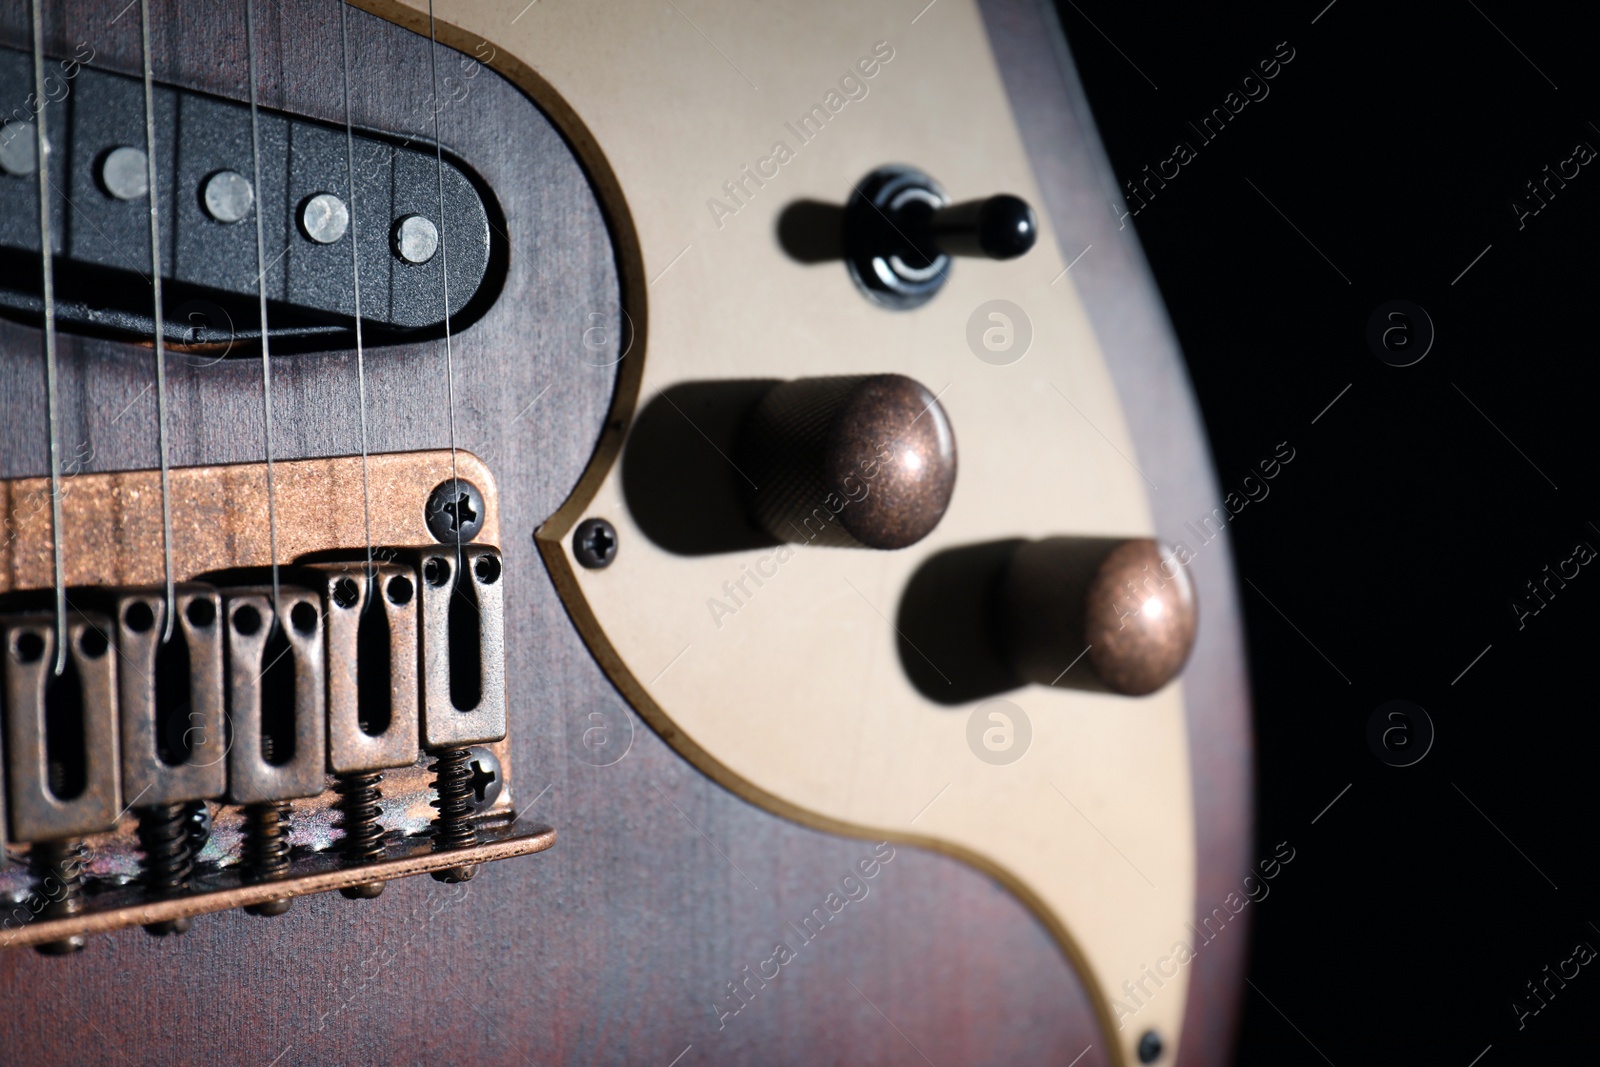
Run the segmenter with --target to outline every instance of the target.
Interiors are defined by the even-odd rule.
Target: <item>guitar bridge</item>
[[[449,882],[469,879],[481,863],[549,848],[554,830],[516,826],[507,725],[503,584],[496,488],[487,468],[470,454],[444,451],[368,456],[310,460],[274,463],[270,507],[265,465],[172,469],[168,477],[174,593],[168,618],[159,471],[77,475],[62,489],[62,547],[68,605],[66,670],[56,675],[56,621],[50,598],[54,560],[46,479],[0,482],[11,521],[0,555],[0,691],[3,695],[5,861],[0,868],[0,947],[33,945],[48,953],[76,950],[87,935],[142,923],[155,934],[182,931],[199,914],[241,906],[257,914],[281,914],[297,896],[335,889],[352,898],[376,896],[388,880],[424,873]],[[335,507],[366,474],[372,511]],[[439,515],[440,493],[475,505]]]

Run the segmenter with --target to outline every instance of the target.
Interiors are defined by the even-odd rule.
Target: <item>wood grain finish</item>
[[[477,541],[494,546],[500,543],[498,492],[491,472],[471,452],[446,450],[368,456],[366,474],[371,486],[371,523],[361,501],[362,456],[275,462],[273,494],[281,562],[315,552],[362,550],[367,545],[398,547],[434,544],[426,523],[426,509],[432,489],[455,476],[474,485],[485,495],[485,519]],[[62,497],[63,550],[68,585],[160,585],[164,580],[160,471],[74,475]],[[266,464],[175,468],[170,472],[168,493],[173,516],[174,580],[187,581],[207,572],[272,565]],[[0,547],[0,591],[49,589],[53,580],[48,477],[0,482],[0,500],[12,521],[5,544]]]
[[[623,429],[607,421],[615,382],[639,361],[598,367],[582,336],[597,320],[618,330],[629,262],[630,227],[611,201],[602,210],[567,144],[583,149],[580,125],[555,130],[519,92],[484,71],[463,103],[443,110],[444,138],[497,192],[513,248],[503,300],[454,342],[457,437],[496,473],[502,496],[515,769],[528,818],[557,827],[560,842],[543,856],[495,863],[462,888],[410,878],[372,902],[313,897],[276,920],[229,913],[206,918],[184,937],[158,940],[132,930],[96,940],[74,960],[0,953],[0,1043],[9,1058],[38,1063],[617,1062],[920,1063],[1051,1062],[1105,1063],[1103,1044],[1081,985],[1043,926],[991,879],[946,858],[902,847],[810,943],[792,932],[875,848],[790,824],[740,801],[697,773],[634,716],[601,673],[560,607],[530,536],[572,491],[597,443]],[[63,338],[64,451],[90,472],[150,468],[156,460],[149,350]],[[260,459],[259,364],[243,359],[207,365],[173,356],[169,381],[175,465],[251,462]],[[340,122],[338,6],[319,0],[259,1],[262,102]],[[274,360],[275,434],[280,459],[357,453],[353,353]],[[443,345],[430,343],[367,352],[373,452],[446,447]],[[352,12],[357,123],[425,135],[430,127],[427,42]],[[243,89],[242,5],[151,3],[157,70],[236,99]],[[38,331],[0,323],[0,475],[37,477],[45,466]],[[91,40],[103,65],[137,69],[137,8],[45,4],[57,51]],[[711,1007],[791,937],[797,957],[722,1024]],[[692,31],[663,7],[663,46],[688,48]],[[0,16],[14,44],[25,6],[9,0]]]

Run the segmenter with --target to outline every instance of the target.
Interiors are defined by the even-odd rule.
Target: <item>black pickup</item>
[[[260,182],[256,189],[250,106],[180,88],[157,85],[153,99],[165,338],[171,347],[244,353],[260,338],[259,285],[264,283],[273,351],[307,351],[348,346],[356,311],[353,257],[359,261],[360,307],[365,337],[373,343],[413,339],[441,331],[446,321],[445,267],[448,262],[448,315],[458,326],[492,301],[504,255],[493,197],[459,160],[444,152],[442,168],[434,145],[358,129],[350,153],[344,128],[263,109],[258,112]],[[57,319],[60,329],[149,341],[154,332],[143,85],[137,78],[80,68],[44,111],[51,147],[49,176]],[[42,318],[39,200],[32,59],[26,51],[0,50],[0,314],[35,322]],[[261,211],[265,272],[258,266],[255,217]]]

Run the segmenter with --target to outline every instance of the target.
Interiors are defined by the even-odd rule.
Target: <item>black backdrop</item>
[[[1575,6],[1479,0],[1402,7],[1370,0],[1184,5],[1061,0],[1059,13],[1118,179],[1138,182],[1127,231],[1143,244],[1190,365],[1224,490],[1254,493],[1230,523],[1246,616],[1259,741],[1258,856],[1288,840],[1296,855],[1254,910],[1255,928],[1239,1058],[1243,1064],[1404,1062],[1491,1066],[1587,1052],[1600,999],[1600,962],[1580,963],[1600,942],[1600,892],[1591,848],[1597,730],[1593,683],[1600,562],[1582,562],[1600,540],[1594,461],[1596,228],[1600,198],[1600,113],[1594,52],[1600,20]],[[1427,354],[1407,367],[1383,361],[1368,338],[1373,313],[1393,300],[1414,305],[1384,324],[1390,361]],[[1270,482],[1243,480],[1285,440],[1295,455]],[[1417,713],[1381,718],[1376,748],[1368,733],[1375,711],[1394,699],[1423,708],[1435,738]],[[1228,118],[1198,129],[1216,107]]]

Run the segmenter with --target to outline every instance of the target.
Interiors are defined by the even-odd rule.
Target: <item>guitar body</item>
[[[394,880],[376,900],[312,894],[275,919],[223,910],[176,938],[123,929],[62,960],[15,948],[0,954],[3,1059],[44,1063],[1137,1063],[1143,1034],[1159,1034],[1159,1063],[1220,1064],[1230,1058],[1249,916],[1213,940],[1194,930],[1250,873],[1252,745],[1228,549],[1213,543],[1189,564],[1202,619],[1183,679],[1129,712],[1112,697],[1033,687],[1010,694],[1034,716],[1031,792],[1006,786],[960,742],[971,706],[924,698],[895,654],[894,606],[913,567],[939,549],[1015,536],[1157,534],[1171,537],[1218,499],[1203,433],[1171,330],[1129,231],[1052,12],[1031,0],[941,0],[935,5],[806,4],[780,12],[708,4],[447,2],[437,5],[438,71],[431,70],[427,6],[367,0],[348,11],[353,125],[431,147],[434,134],[475,176],[505,248],[489,291],[449,338],[368,345],[363,358],[368,447],[373,454],[460,448],[493,472],[505,569],[507,710],[518,816],[557,831],[549,851],[485,865],[470,883]],[[958,504],[930,543],[897,554],[805,547],[821,570],[749,601],[818,634],[841,624],[879,659],[857,669],[791,650],[843,710],[820,711],[805,743],[739,717],[780,703],[781,632],[752,621],[725,647],[703,601],[750,556],[673,551],[657,542],[625,488],[629,428],[655,397],[678,383],[896,371],[942,387],[963,452]],[[1045,219],[1039,249],[1013,264],[964,263],[928,309],[902,313],[868,306],[838,263],[805,264],[779,250],[779,216],[805,198],[841,203],[872,165],[906,162],[943,174],[959,197],[1016,188]],[[157,466],[152,353],[123,339],[61,333],[59,430],[69,477]],[[261,361],[241,352],[168,351],[166,402],[174,468],[262,461]],[[263,0],[255,6],[259,105],[344,130],[340,6],[330,0]],[[352,350],[272,357],[274,460],[360,455],[361,387]],[[150,0],[154,79],[232,101],[249,100],[243,4]],[[1005,472],[981,441],[1052,375],[1096,418],[1058,404],[1065,459],[1017,455],[1043,473],[1093,466],[1083,494],[1114,502],[1075,525],[1052,504],[1020,505],[1028,477]],[[39,477],[49,466],[38,325],[0,319],[0,478]],[[753,196],[718,191],[776,135],[881,40],[894,51],[862,98]],[[1034,314],[1036,375],[986,406],[962,374],[996,370],[968,353],[961,329],[981,298],[1014,298]],[[46,54],[92,47],[91,69],[140,74],[139,8],[64,1],[43,5]],[[573,562],[572,529],[594,514],[616,523],[616,566],[588,572]],[[908,725],[880,744],[854,731],[863,705],[903,708]],[[0,45],[29,48],[26,3],[0,6]],[[1193,950],[1163,986],[1142,974],[1180,938]],[[1052,342],[1081,336],[1082,372],[1048,370]],[[893,571],[851,570],[865,606],[827,568],[894,557]],[[1051,733],[1080,714],[1116,724]],[[851,763],[848,788],[816,769]],[[361,509],[358,487],[327,507]],[[955,338],[935,356],[932,328]]]

